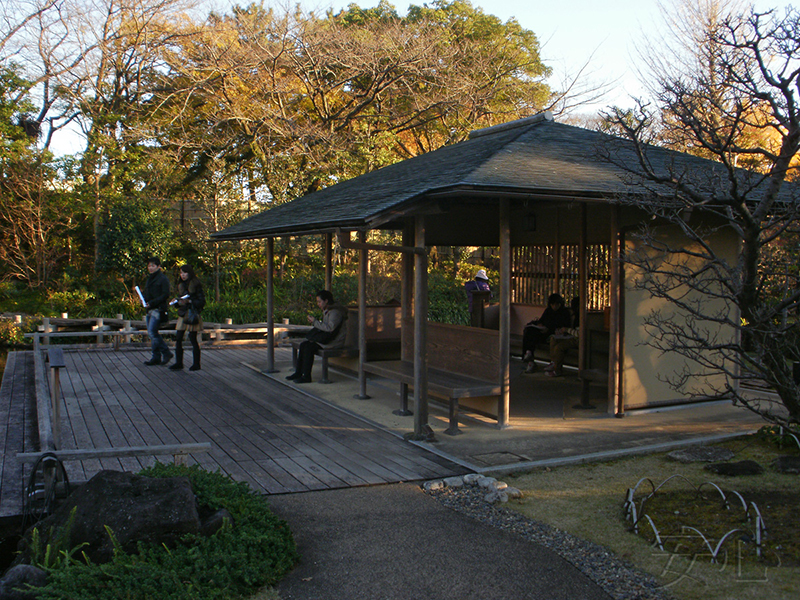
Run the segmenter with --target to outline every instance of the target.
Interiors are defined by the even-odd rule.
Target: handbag
[[[187,310],[186,314],[183,318],[184,323],[190,325],[195,325],[199,323],[200,318],[199,313],[194,307],[190,306]]]
[[[330,332],[327,332],[317,328],[314,328],[306,334],[305,338],[307,340],[321,344],[325,344],[331,342],[336,336],[338,332],[338,329]]]

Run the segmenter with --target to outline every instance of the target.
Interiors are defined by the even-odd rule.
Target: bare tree
[[[696,63],[655,62],[653,94],[660,113],[642,104],[635,111],[614,110],[607,116],[616,129],[634,141],[639,164],[626,166],[652,194],[648,202],[636,204],[653,215],[635,236],[639,247],[623,258],[638,275],[634,285],[664,303],[645,318],[651,347],[683,356],[693,367],[661,376],[674,388],[688,394],[729,398],[775,423],[794,426],[800,423],[800,388],[793,374],[793,364],[800,360],[797,312],[800,295],[800,273],[797,262],[800,204],[797,163],[800,136],[800,13],[791,7],[785,11],[720,15],[697,23],[698,49]],[[659,136],[718,163],[718,168],[685,170],[657,165],[647,143]],[[726,252],[714,239],[735,242]],[[665,234],[671,229],[682,233],[682,238]]]
[[[28,155],[33,161],[16,160],[5,161],[0,191],[0,258],[3,262],[4,276],[25,281],[32,289],[47,285],[57,262],[68,255],[67,235],[74,226],[72,215],[61,194],[50,185],[56,177],[46,165],[38,164],[39,157]]]

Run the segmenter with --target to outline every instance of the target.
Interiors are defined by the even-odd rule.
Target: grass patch
[[[718,444],[735,452],[733,461],[756,460],[766,469],[761,475],[731,478],[706,471],[704,463],[681,463],[668,458],[667,453],[632,457],[611,462],[550,468],[504,478],[511,485],[524,491],[526,497],[507,505],[529,517],[599,544],[653,576],[677,598],[688,600],[720,600],[756,598],[787,599],[797,597],[800,569],[797,565],[797,542],[800,538],[800,522],[797,505],[800,494],[800,476],[775,472],[769,465],[780,454],[798,454],[798,448],[781,448],[764,436],[753,435]],[[747,500],[756,502],[767,526],[771,552],[763,561],[747,555],[735,544],[715,563],[710,563],[706,552],[680,544],[660,550],[647,539],[634,534],[623,510],[627,489],[634,487],[641,478],[649,478],[657,485],[673,475],[681,475],[697,486],[711,480],[725,490],[735,489]],[[656,522],[667,522],[678,510],[687,519],[697,517],[706,522],[707,536],[718,540],[721,531],[729,532],[730,526],[711,514],[722,514],[724,510],[712,512],[707,508],[699,508],[696,495],[691,498],[679,498],[678,504],[668,502],[647,511]],[[668,501],[675,490],[672,486],[663,496]],[[704,487],[703,495],[714,496]],[[784,508],[791,501],[795,509]]]
[[[211,536],[187,535],[176,548],[140,544],[137,554],[129,554],[118,550],[110,563],[92,564],[81,559],[79,553],[64,549],[56,550],[61,556],[60,560],[38,564],[48,571],[48,585],[43,589],[40,598],[112,600],[152,600],[226,600],[253,596],[254,600],[270,600],[276,597],[273,591],[263,588],[276,584],[299,560],[294,541],[287,524],[273,515],[263,497],[252,492],[246,484],[236,482],[221,474],[205,471],[197,466],[187,467],[158,464],[139,473],[151,477],[185,476],[190,479],[199,507],[214,511],[225,507],[231,514],[234,521]]]

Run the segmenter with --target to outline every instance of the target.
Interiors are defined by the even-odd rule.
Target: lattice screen
[[[578,295],[579,277],[578,245],[554,246],[521,246],[512,248],[512,302],[526,304],[545,305],[549,295],[556,290],[569,302],[573,297]],[[601,310],[610,305],[610,246],[605,244],[587,246],[587,268],[588,310]]]

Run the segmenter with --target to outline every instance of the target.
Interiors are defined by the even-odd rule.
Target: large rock
[[[43,587],[47,582],[47,574],[43,570],[29,565],[21,564],[13,567],[6,572],[0,582],[0,600],[33,600],[38,596],[37,592],[37,588]]]
[[[35,525],[45,540],[55,531],[62,531],[69,521],[71,512],[75,509],[75,517],[69,533],[70,548],[82,543],[87,544],[81,549],[95,563],[107,562],[113,556],[113,544],[105,528],[109,527],[125,552],[136,552],[138,542],[171,546],[183,535],[200,531],[201,527],[195,497],[188,479],[183,477],[169,478],[152,478],[114,471],[102,471],[69,496],[52,515]],[[28,548],[32,527],[26,533],[21,544],[22,552],[16,562],[29,562]]]
[[[782,455],[775,459],[772,464],[773,466],[778,472],[788,474],[800,474],[800,456]]]

